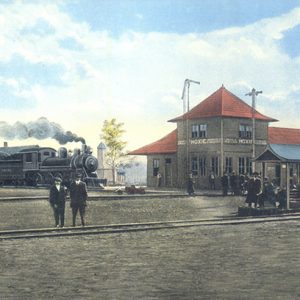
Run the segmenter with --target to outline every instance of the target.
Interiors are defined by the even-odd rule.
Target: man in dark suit
[[[236,176],[235,171],[232,171],[231,176],[230,174],[229,179],[231,190],[232,195],[238,195],[237,174]]]
[[[188,177],[187,184],[187,191],[190,196],[194,196],[195,195],[194,186],[194,182],[193,175],[191,172]]]
[[[54,179],[54,184],[51,186],[49,196],[49,200],[50,204],[53,209],[55,221],[55,227],[64,227],[65,206],[66,197],[67,193],[67,188],[62,184],[62,180],[59,176]]]
[[[228,180],[228,176],[226,172],[224,172],[222,177],[221,178],[222,192],[223,196],[227,196],[228,192],[228,185],[229,187]]]
[[[256,208],[254,207],[259,207],[258,202],[258,197],[260,196],[261,192],[261,181],[259,177],[257,172],[253,172],[253,177],[249,180],[247,197],[246,198],[246,203],[247,203],[249,207]]]
[[[79,212],[81,220],[81,225],[85,227],[85,209],[87,205],[86,203],[87,199],[87,191],[86,184],[80,180],[82,175],[78,174],[77,173],[75,181],[72,182],[70,186],[70,193],[71,203],[70,205],[72,209],[72,215],[73,227],[75,227],[76,223],[76,217],[79,209]]]
[[[257,176],[260,175],[256,172],[254,172],[253,175],[254,177],[254,181],[253,190],[256,197],[255,202],[255,207],[260,207],[260,203],[259,205],[258,200],[262,192],[262,186],[261,179]]]

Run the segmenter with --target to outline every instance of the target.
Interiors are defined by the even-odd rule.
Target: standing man
[[[162,181],[162,176],[160,172],[158,172],[157,175],[157,187],[161,187]]]
[[[257,176],[260,175],[256,172],[253,173],[254,179],[254,183],[253,187],[255,196],[256,196],[255,203],[255,207],[260,207],[260,205],[258,201],[259,198],[262,192],[262,186],[261,179]]]
[[[238,194],[237,181],[237,177],[234,170],[233,172],[232,170],[232,172],[229,179],[230,180],[230,184],[231,190],[232,195],[236,195]]]
[[[223,196],[227,196],[228,192],[228,176],[226,172],[224,172],[222,178],[221,176],[221,181]]]
[[[195,195],[194,186],[193,174],[191,172],[188,177],[187,184],[187,191],[190,196],[193,195],[193,196]]]
[[[62,179],[59,177],[55,177],[54,182],[50,189],[49,197],[49,201],[54,213],[55,225],[55,227],[64,227],[65,206],[66,197],[67,193],[67,189],[62,183]]]
[[[254,208],[259,207],[258,200],[258,198],[261,193],[261,181],[259,177],[257,172],[254,172],[252,178],[250,178],[248,186],[248,191],[246,199],[246,204],[247,202],[248,206]]]
[[[87,205],[86,203],[87,199],[87,191],[86,184],[79,179],[81,179],[81,175],[80,174],[76,174],[76,180],[71,183],[70,188],[70,193],[71,203],[70,205],[72,209],[72,215],[73,227],[77,226],[76,225],[76,216],[79,209],[79,212],[81,220],[81,225],[85,227],[85,209]]]
[[[211,189],[215,190],[215,176],[213,171],[211,171],[209,175],[209,181],[210,189],[213,190]]]

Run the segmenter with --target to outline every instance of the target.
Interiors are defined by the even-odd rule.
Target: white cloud
[[[136,18],[140,20],[143,20],[144,18],[143,14],[139,14],[139,13],[135,15]]]
[[[16,79],[12,78],[6,78],[2,76],[0,78],[0,83],[8,86],[9,87],[13,88],[14,89],[19,89],[19,83]]]
[[[0,119],[6,121],[16,121],[21,118],[29,120],[44,116],[50,120],[59,123],[65,128],[85,137],[90,144],[95,148],[99,142],[99,135],[104,119],[115,117],[124,123],[130,149],[150,143],[171,131],[176,125],[165,122],[182,113],[181,93],[184,79],[189,78],[201,81],[201,86],[192,86],[190,90],[190,99],[191,107],[220,87],[222,83],[244,100],[251,102],[243,95],[253,87],[264,90],[265,104],[261,103],[259,107],[269,116],[267,105],[285,100],[288,114],[273,110],[271,116],[287,123],[294,119],[294,126],[300,127],[300,123],[288,101],[292,94],[300,89],[299,58],[292,59],[281,49],[278,40],[282,38],[285,32],[300,24],[300,8],[282,16],[263,20],[241,28],[229,28],[204,34],[171,34],[154,32],[150,33],[127,32],[118,38],[113,38],[106,32],[93,31],[86,23],[77,23],[56,5],[35,5],[18,2],[8,5],[0,5],[0,62],[7,62],[16,54],[33,64],[42,62],[46,66],[57,65],[62,66],[60,73],[55,74],[63,81],[61,85],[44,85],[28,81],[22,84],[17,73],[14,78],[2,78],[15,92],[37,101],[37,107],[26,112],[15,112],[12,117],[0,112]],[[42,20],[52,30],[42,35],[32,29]],[[69,38],[73,38],[80,47],[72,49],[63,47],[59,42]]]

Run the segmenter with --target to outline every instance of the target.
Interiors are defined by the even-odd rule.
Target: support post
[[[185,79],[184,84],[184,86],[182,94],[182,99],[184,103],[183,106],[183,110],[186,106],[185,120],[186,132],[186,179],[188,178],[189,174],[189,168],[190,164],[189,160],[189,122],[188,118],[189,106],[189,93],[190,83],[200,84],[200,82],[188,79]],[[183,100],[186,100],[186,104],[185,106],[185,101]]]
[[[286,209],[289,210],[290,208],[290,183],[289,185],[290,177],[289,175],[290,171],[290,165],[287,161],[286,163],[286,195],[287,193],[286,198]]]
[[[256,171],[255,170],[255,164],[254,159],[256,155],[255,146],[255,133],[256,135],[255,128],[255,121],[256,103],[256,97],[257,95],[262,93],[262,91],[256,91],[254,87],[251,91],[252,92],[247,93],[246,96],[251,96],[252,98],[252,172]]]

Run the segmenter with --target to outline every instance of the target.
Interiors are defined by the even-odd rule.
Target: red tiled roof
[[[300,144],[300,129],[292,128],[271,127],[270,127],[268,129],[268,140],[269,144]]]
[[[131,155],[140,155],[161,154],[169,154],[176,153],[177,151],[177,128],[170,133],[157,141],[142,147],[136,150],[132,151],[127,154]]]
[[[176,129],[159,140],[155,142],[133,151],[128,154],[130,155],[145,155],[156,154],[177,153],[177,129]],[[292,128],[268,127],[268,144],[300,144],[300,129]]]
[[[169,120],[169,122],[176,122],[181,120],[190,119],[195,119],[203,117],[214,117],[218,116],[229,117],[252,118],[252,107],[247,104],[242,100],[230,92],[223,86],[193,108],[188,112],[180,116],[173,119]],[[271,122],[277,120],[266,116],[262,114],[255,110],[255,119]]]

